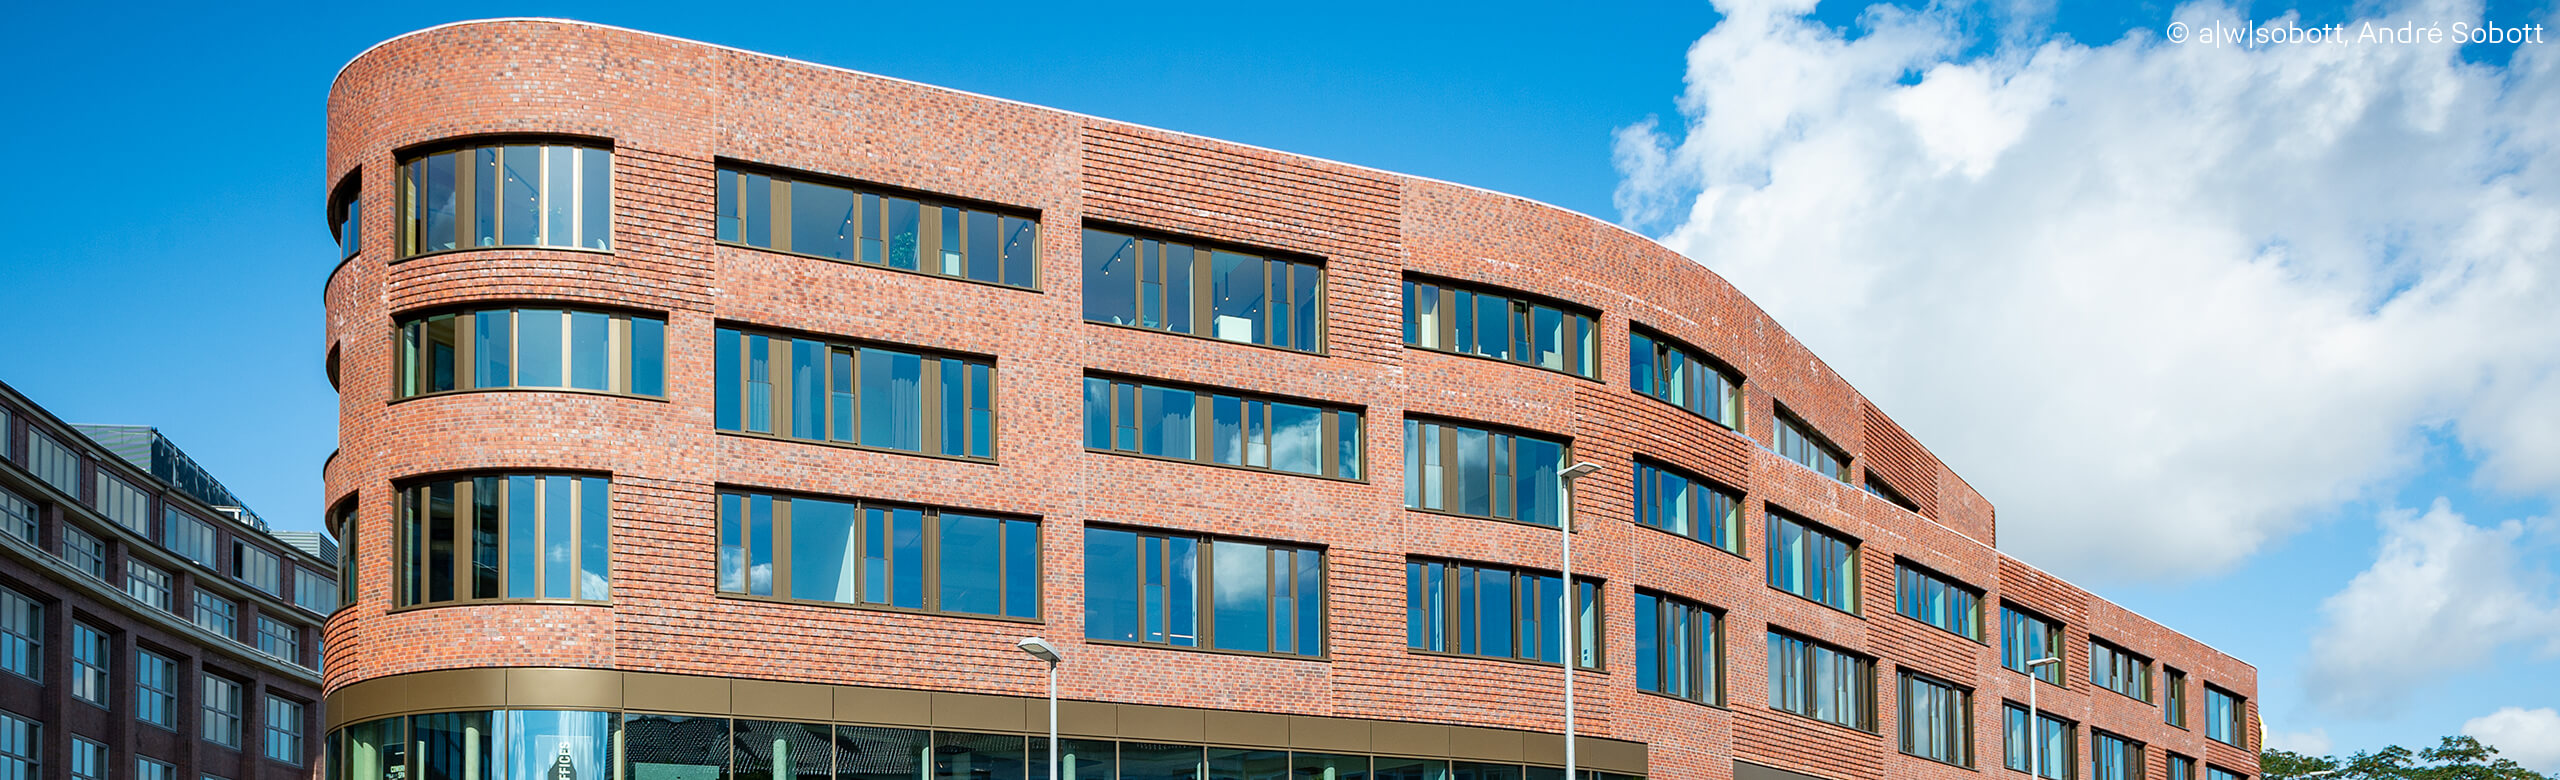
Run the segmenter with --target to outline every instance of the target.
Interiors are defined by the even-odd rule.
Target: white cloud
[[[1856,39],[1803,18],[1810,3],[1724,3],[1725,20],[1692,45],[1676,131],[1648,122],[1620,130],[1616,149],[1625,217],[1731,280],[1918,435],[2001,508],[2001,547],[2071,576],[2093,579],[2204,574],[2227,568],[2316,512],[2362,496],[2420,464],[2420,431],[2440,425],[2477,457],[2482,481],[2511,490],[2560,489],[2560,215],[2560,49],[2523,45],[2505,68],[2464,64],[2452,45],[2351,44],[2250,49],[2169,43],[2150,30],[2095,48],[2064,40],[2010,41],[1968,57],[1960,3],[1867,11]],[[2476,2],[2410,2],[2377,20],[2479,20]],[[2190,28],[2249,17],[2219,4],[2187,4],[2173,15]]]
[[[2323,728],[2314,728],[2308,731],[2296,732],[2276,732],[2267,735],[2265,747],[2272,750],[2283,750],[2313,756],[2327,756],[2333,748],[2333,744]]]
[[[2547,773],[2560,772],[2560,711],[2547,707],[2529,710],[2518,707],[2505,707],[2494,713],[2464,722],[2460,733],[2475,737],[2496,748],[2500,754],[2530,769]]]
[[[2511,520],[2490,528],[2469,524],[2440,498],[2425,514],[2397,509],[2382,515],[2383,538],[2376,562],[2320,606],[2325,623],[2314,636],[2304,680],[2313,706],[2334,714],[2370,714],[2398,707],[2410,698],[2416,684],[2483,663],[2504,645],[2541,642],[2544,653],[2560,649],[2560,599],[2552,596],[2548,574],[2528,567],[2542,547],[2526,521]]]

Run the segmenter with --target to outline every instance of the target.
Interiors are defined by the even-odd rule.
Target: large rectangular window
[[[665,319],[648,315],[551,307],[513,307],[469,310],[405,319],[399,323],[396,397],[403,398],[462,390],[511,388],[579,390],[656,397],[664,395]]]
[[[1980,613],[1980,591],[1904,562],[1897,562],[1897,613],[1976,641],[1982,641]]]
[[[27,440],[25,464],[28,470],[41,480],[76,500],[81,496],[81,457],[55,437],[36,428],[31,421]]]
[[[307,568],[296,565],[293,569],[293,602],[296,606],[318,615],[328,615],[335,610],[337,585],[325,575]]]
[[[2206,688],[2207,736],[2215,741],[2238,747],[2246,747],[2242,736],[2244,732],[2246,715],[2245,698],[2207,684]]]
[[[1773,708],[1836,724],[1869,731],[1875,731],[1873,661],[1824,644],[1772,630],[1768,635],[1769,703]]]
[[[31,598],[12,589],[0,587],[0,669],[32,679],[41,681],[44,662],[42,652],[44,629],[43,606]]]
[[[105,543],[97,537],[85,531],[66,524],[61,527],[61,539],[64,561],[76,570],[102,582],[107,581],[107,548]]]
[[[2163,716],[2166,724],[2180,728],[2187,728],[2187,709],[2188,703],[2186,674],[2180,670],[2164,666],[2164,687]]]
[[[109,750],[105,744],[74,735],[71,741],[69,768],[72,780],[108,780]]]
[[[31,545],[39,544],[39,518],[37,506],[10,490],[0,487],[0,533],[5,533]],[[8,424],[4,416],[0,416],[0,427]],[[0,457],[5,457],[5,450],[0,448]]]
[[[332,197],[329,208],[329,219],[333,235],[339,243],[342,259],[355,256],[361,250],[361,202],[359,197],[361,173],[357,171],[348,174]]]
[[[1408,419],[1405,423],[1406,508],[1512,520],[1552,527],[1560,526],[1559,474],[1571,455],[1567,444],[1558,441],[1454,423]]]
[[[1083,233],[1084,317],[1087,321],[1160,330],[1189,335],[1310,352],[1323,352],[1326,337],[1324,272],[1319,265],[1217,246],[1191,244],[1088,228]]]
[[[2023,707],[2011,704],[2004,707],[2003,736],[2006,768],[2054,780],[2073,780],[2076,776],[2077,757],[2073,723],[2042,712],[2036,714],[2034,735],[2030,738],[2028,730],[2028,711]]]
[[[1811,427],[1786,410],[1782,405],[1776,411],[1776,433],[1771,444],[1775,452],[1788,459],[1842,483],[1848,483],[1847,466],[1850,458]]]
[[[2001,610],[2002,636],[2002,666],[2015,671],[2028,672],[2030,662],[2046,658],[2062,659],[2064,630],[2060,624],[2004,603]],[[2057,686],[2062,685],[2061,662],[2035,667],[2031,672],[2035,678]]]
[[[1742,380],[1738,374],[1719,362],[1704,357],[1702,353],[1640,328],[1630,328],[1630,385],[1634,390],[1682,408],[1738,432],[1743,424]]]
[[[201,694],[201,733],[204,740],[236,748],[240,744],[243,709],[243,684],[224,678],[208,674],[202,677]]]
[[[1635,463],[1635,491],[1636,521],[1640,524],[1689,538],[1740,555],[1741,497],[1738,493],[1673,468],[1638,457]]]
[[[1858,609],[1859,570],[1856,541],[1773,507],[1766,509],[1766,551],[1768,582],[1773,587],[1843,611],[1855,613]]]
[[[715,424],[718,429],[952,457],[992,459],[995,449],[995,383],[993,362],[983,358],[950,356],[721,329],[715,330]]]
[[[605,478],[562,475],[483,475],[412,484],[400,489],[396,577],[400,606],[448,602],[511,599],[602,601],[610,597],[609,482]]]
[[[1088,377],[1084,384],[1086,447],[1091,450],[1119,452],[1344,479],[1360,479],[1363,457],[1363,420],[1361,412],[1261,397]]]
[[[257,619],[256,649],[266,655],[298,665],[304,665],[301,657],[300,628],[296,625],[261,615]]]
[[[280,559],[276,553],[235,538],[233,543],[232,574],[238,580],[269,594],[281,593]]]
[[[530,143],[460,148],[414,157],[403,162],[399,175],[400,257],[473,247],[516,246],[609,250],[612,206],[610,150],[582,145]]]
[[[1324,652],[1325,612],[1323,552],[1317,549],[1248,541],[1089,527],[1085,532],[1086,635],[1089,639],[1320,657]]]
[[[304,764],[303,712],[305,707],[300,703],[269,694],[265,698],[264,738],[265,754],[270,759],[294,765]]]
[[[16,780],[32,780],[43,776],[40,758],[43,752],[40,727],[37,722],[0,711],[0,776]]]
[[[174,715],[177,701],[176,694],[177,665],[173,659],[147,650],[137,649],[135,653],[135,714],[139,721],[166,729],[174,729]]]
[[[1723,704],[1724,698],[1722,681],[1723,659],[1721,614],[1698,604],[1674,597],[1640,590],[1635,593],[1634,621],[1637,646],[1637,688],[1709,704]]]
[[[111,521],[147,538],[150,532],[149,513],[151,498],[149,494],[127,481],[101,469],[97,475],[97,493],[94,506]]]
[[[2206,780],[2248,780],[2248,776],[2219,766],[2208,764],[2206,768]]]
[[[136,757],[137,780],[175,780],[175,767],[168,763],[148,758]]]
[[[110,689],[109,664],[111,653],[109,635],[84,623],[73,622],[71,633],[72,666],[71,673],[71,693],[77,699],[103,708],[109,706]]]
[[[2196,776],[2196,759],[2172,753],[2166,756],[2165,766],[2166,770],[2166,780],[2200,780]]]
[[[197,586],[193,591],[193,622],[200,627],[226,638],[237,640],[237,603]]]
[[[1422,651],[1557,663],[1563,663],[1562,635],[1570,619],[1580,667],[1598,668],[1601,662],[1598,582],[1577,579],[1577,600],[1568,614],[1561,578],[1554,574],[1438,560],[1413,559],[1407,562],[1408,647]]]
[[[717,171],[717,240],[721,242],[1030,289],[1039,288],[1038,221],[1033,218],[786,175],[724,167]]]
[[[1598,338],[1594,315],[1586,311],[1559,307],[1488,289],[1408,278],[1404,283],[1404,344],[1414,347],[1502,360],[1590,378],[1598,377]]]
[[[2092,639],[2090,643],[2090,683],[2145,702],[2151,702],[2150,682],[2151,663],[2148,659],[2101,640]]]
[[[358,560],[357,551],[361,549],[357,528],[357,501],[351,498],[342,501],[333,513],[332,523],[337,532],[338,548],[338,603],[341,607],[354,604],[357,598],[358,572]]]
[[[1971,767],[1974,761],[1971,726],[1970,692],[1939,680],[1905,670],[1900,673],[1897,702],[1900,748],[1903,753],[1957,766]]]
[[[215,566],[217,537],[214,528],[207,523],[171,506],[165,511],[161,537],[162,544],[171,551],[191,561],[210,567]]]
[[[166,571],[129,557],[127,563],[126,592],[138,601],[164,612],[172,611],[172,583],[170,574]]]
[[[1037,522],[954,510],[862,500],[838,500],[723,491],[719,507],[718,588],[722,593],[902,609],[1025,618],[1040,617],[1040,542]]]
[[[2144,780],[2145,759],[2143,745],[2116,735],[2092,729],[2092,753],[2091,758],[2092,774],[2090,780]]]

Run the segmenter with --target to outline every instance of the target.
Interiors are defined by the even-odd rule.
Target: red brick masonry
[[[328,501],[360,500],[361,598],[328,625],[328,687],[417,670],[483,666],[590,667],[1040,696],[1045,678],[1010,642],[1040,632],[1068,652],[1066,698],[1560,730],[1560,686],[1552,666],[1412,654],[1405,649],[1404,558],[1419,553],[1553,570],[1557,535],[1550,529],[1402,510],[1401,420],[1411,412],[1561,435],[1603,472],[1581,484],[1578,568],[1605,579],[1608,671],[1583,677],[1579,726],[1587,733],[1648,742],[1655,777],[1730,778],[1735,758],[1837,778],[2021,776],[2001,768],[2000,700],[2025,700],[2027,677],[1999,667],[1996,603],[2008,598],[2068,624],[2066,687],[2041,694],[2051,712],[2147,743],[2152,779],[2170,750],[2254,776],[2254,754],[2205,739],[2202,682],[2255,698],[2255,668],[1996,552],[1993,506],[1733,287],[1698,264],[1608,223],[1515,197],[662,36],[570,22],[493,20],[432,28],[377,45],[346,67],[330,92],[327,192],[350,172],[361,176],[363,252],[329,279],[327,349],[340,351],[341,453],[327,468]],[[1046,625],[715,598],[714,485],[749,486],[1033,514],[1045,523]],[[994,356],[999,374],[997,463],[974,463],[715,434],[711,350],[715,320]],[[482,468],[610,471],[615,521],[612,604],[471,606],[391,612],[392,482],[432,472]],[[1329,659],[1306,660],[1083,644],[1081,524],[1092,521],[1290,540],[1329,550]],[[1027,209],[1043,223],[1043,290],[1017,290],[713,243],[714,160],[734,160]],[[394,160],[415,145],[492,133],[610,139],[616,157],[614,252],[478,249],[395,261]],[[1082,321],[1079,229],[1087,220],[1312,255],[1328,269],[1329,354],[1311,355]],[[605,304],[667,313],[667,399],[509,390],[392,402],[393,319],[420,308],[503,299]],[[1085,452],[1079,379],[1089,369],[1363,407],[1370,481],[1353,483]],[[1402,346],[1400,280],[1407,271],[1521,291],[1600,310],[1601,381]],[[1778,400],[1922,506],[1917,515],[1794,464],[1739,435],[1627,388],[1626,342],[1631,320],[1730,362],[1748,381],[1748,434],[1766,440]],[[1633,679],[1632,597],[1640,585],[1724,609],[1729,708],[1640,693]],[[1877,657],[1879,735],[1768,709],[1762,639],[1772,625]],[[1861,541],[1863,615],[1849,615],[1768,587],[1759,553],[1763,507],[1777,504]],[[1632,459],[1640,453],[1746,489],[1745,559],[1631,523]],[[1973,687],[1977,771],[1901,755],[1894,734],[1894,671],[1906,667]],[[2160,709],[2087,683],[2088,638],[2094,635],[2189,673],[2190,730],[2164,725]],[[1984,590],[1987,646],[1893,613],[1897,555]]]

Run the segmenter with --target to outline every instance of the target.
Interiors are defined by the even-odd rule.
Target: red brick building
[[[1044,777],[1047,667],[1013,645],[1034,634],[1057,646],[1066,777],[1549,778],[1563,764],[1562,661],[1576,656],[1578,760],[1586,771],[1659,777],[1961,778],[2025,763],[2026,660],[2060,653],[2039,694],[2050,777],[2255,776],[2255,669],[1997,552],[1993,506],[1730,285],[1693,262],[1607,223],[1515,197],[668,37],[573,22],[509,20],[439,26],[376,45],[342,71],[329,100],[330,215],[349,257],[327,283],[329,372],[341,394],[341,449],[325,473],[339,540],[357,551],[355,602],[328,623],[331,778],[518,776]],[[1576,520],[1575,603],[1565,604],[1557,526],[1566,503]],[[1599,469],[1569,486],[1559,473],[1580,462]]]

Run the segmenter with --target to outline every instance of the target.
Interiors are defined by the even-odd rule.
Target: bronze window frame
[[[1159,629],[1167,641],[1130,641],[1084,636],[1088,643],[1311,661],[1332,661],[1331,618],[1332,558],[1327,547],[1307,543],[1101,523],[1087,523],[1084,530],[1131,534],[1139,541],[1141,553],[1135,559],[1139,590],[1137,601],[1141,635]],[[1264,628],[1272,646],[1280,646],[1279,613],[1271,594],[1297,587],[1295,568],[1284,572],[1270,565],[1270,552],[1315,552],[1319,565],[1315,592],[1320,601],[1316,613],[1319,625],[1309,628],[1292,619],[1288,638],[1291,645],[1310,630],[1315,633],[1319,652],[1311,655],[1293,652],[1242,650],[1216,647],[1216,573],[1214,546],[1220,542],[1261,547],[1266,555],[1264,602],[1270,613]],[[1161,621],[1151,620],[1147,612],[1147,563],[1143,545],[1149,537],[1167,542],[1168,551],[1158,573],[1170,584],[1174,557],[1170,551],[1170,539],[1193,540],[1194,620],[1197,644],[1190,646],[1172,644],[1170,598]]]
[[[1369,467],[1373,462],[1366,431],[1368,419],[1365,408],[1320,401],[1089,371],[1083,378],[1088,392],[1093,382],[1107,382],[1106,418],[1103,422],[1112,446],[1096,448],[1088,435],[1085,441],[1086,452],[1363,484],[1371,482]],[[1252,466],[1250,433],[1241,434],[1247,438],[1245,463],[1234,464],[1217,461],[1214,451],[1216,398],[1234,398],[1240,402],[1265,404],[1259,427],[1263,434],[1264,464],[1271,463],[1272,404],[1287,404],[1315,408],[1319,416],[1319,473],[1312,474],[1281,469],[1270,465]],[[1140,421],[1147,417],[1146,388],[1194,393],[1192,442],[1195,456],[1188,458],[1149,454],[1140,449],[1119,449],[1118,436],[1124,421],[1119,418],[1124,408],[1133,409]],[[1341,477],[1342,414],[1349,414],[1359,423],[1350,434],[1358,461],[1359,477]],[[1135,397],[1123,405],[1123,390]]]
[[[1410,413],[1405,418],[1406,449],[1422,453],[1425,457],[1405,459],[1405,479],[1418,498],[1404,506],[1405,511],[1512,523],[1555,530],[1559,525],[1519,519],[1517,488],[1520,462],[1517,440],[1522,437],[1559,446],[1559,471],[1576,461],[1574,439],[1506,426]],[[1451,429],[1480,431],[1487,437],[1486,470],[1492,493],[1488,499],[1492,514],[1475,514],[1449,507],[1455,495],[1450,475],[1457,466],[1458,437],[1444,432]],[[1440,469],[1441,507],[1427,507],[1429,473],[1415,473],[1415,468]],[[1565,493],[1560,487],[1557,494],[1561,523]],[[1435,437],[1424,430],[1424,426],[1437,426],[1444,431]],[[1436,438],[1439,446],[1426,449],[1421,443]],[[1508,452],[1497,458],[1494,454],[1507,446]],[[1501,515],[1508,506],[1511,516]]]
[[[392,562],[394,602],[392,612],[498,603],[527,603],[595,606],[611,604],[614,483],[610,474],[536,469],[448,473],[407,479],[396,484],[395,541]],[[515,477],[532,477],[538,494],[547,497],[551,478],[571,478],[569,505],[569,560],[562,564],[570,571],[570,597],[505,597],[513,572],[511,531],[519,521],[513,515],[510,480]],[[592,599],[576,596],[583,589],[577,575],[585,569],[584,530],[585,490],[575,487],[586,479],[604,480],[605,598]],[[427,571],[435,540],[427,537],[432,491],[439,485],[450,486],[453,497],[450,576],[453,598],[430,599]],[[483,597],[467,595],[473,588],[473,567],[478,545],[473,532],[478,506],[476,480],[493,479],[496,487],[494,596]],[[533,537],[539,545],[551,526],[550,501],[538,498],[532,502],[535,512]],[[538,590],[553,563],[537,553],[532,578]]]
[[[604,395],[660,401],[667,400],[667,313],[561,302],[528,300],[478,302],[462,306],[405,313],[394,319],[391,336],[394,341],[391,404],[429,397],[484,392],[553,392]],[[563,383],[556,386],[522,385],[521,312],[528,311],[558,311],[560,318],[558,365]],[[604,351],[606,382],[603,389],[574,387],[570,378],[576,350],[570,323],[577,313],[607,316]],[[478,387],[477,328],[482,317],[505,315],[508,384]],[[655,321],[659,329],[659,395],[648,395],[633,391],[637,361],[632,332],[634,319]],[[451,355],[452,389],[430,389],[435,366],[430,350],[440,330]]]
[[[1785,460],[1844,484],[1848,484],[1853,461],[1847,450],[1838,446],[1827,436],[1791,411],[1782,403],[1773,402],[1774,425],[1768,448]],[[1825,472],[1806,462],[1799,460],[1786,452],[1789,433],[1808,446],[1834,459],[1838,470],[1834,472]]]
[[[1630,366],[1627,386],[1638,394],[1681,410],[1736,433],[1744,433],[1749,407],[1746,377],[1727,362],[1678,338],[1672,337],[1657,329],[1630,322],[1629,336]],[[1664,352],[1678,353],[1685,362],[1714,374],[1732,390],[1730,420],[1721,419],[1684,404],[1671,401],[1662,389],[1668,380],[1661,374]],[[1657,390],[1651,392],[1635,386],[1636,375],[1631,358],[1640,344],[1651,344],[1654,370],[1651,382]]]
[[[912,614],[925,614],[1028,624],[1046,624],[1046,587],[1034,587],[1031,618],[1003,614],[1010,560],[1001,549],[996,554],[999,612],[994,614],[949,610],[941,607],[941,517],[947,512],[1011,522],[1027,522],[1035,526],[1032,581],[1041,583],[1046,574],[1047,523],[1044,518],[1007,512],[994,512],[900,501],[824,495],[738,486],[724,486],[714,491],[713,593],[717,598]],[[890,594],[886,603],[864,602],[858,567],[856,602],[791,597],[792,501],[807,499],[850,505],[857,516],[872,509],[919,511],[919,608],[894,605],[897,564],[895,529],[887,530],[888,569],[881,577]],[[746,592],[727,590],[718,558],[726,546],[729,523],[726,498],[733,496],[748,500],[763,496],[773,502],[768,543],[772,553],[771,594],[753,594],[750,574]],[[868,523],[856,522],[852,546],[859,553],[870,539]],[[752,547],[751,526],[741,519],[740,546]],[[752,569],[752,559],[741,564]]]
[[[2092,685],[2148,704],[2153,703],[2153,659],[2126,649],[2118,643],[2090,636],[2088,674]],[[2130,675],[2139,686],[2139,691],[2128,691],[2124,678]],[[2102,681],[2100,675],[2102,664],[2107,673],[2107,679]]]
[[[1634,456],[1635,478],[1631,483],[1634,494],[1632,519],[1637,526],[1684,539],[1746,560],[1750,557],[1741,550],[1747,534],[1743,526],[1746,493],[1716,480],[1706,478],[1661,459],[1639,454]],[[1731,502],[1731,507],[1724,522],[1725,543],[1721,545],[1697,536],[1675,532],[1657,523],[1645,523],[1645,518],[1658,515],[1662,510],[1655,504],[1656,498],[1647,487],[1660,485],[1661,476],[1648,476],[1648,470],[1654,475],[1667,475],[1687,481],[1693,490],[1703,490],[1720,495]],[[1692,527],[1704,527],[1697,519],[1693,518]]]
[[[734,239],[720,238],[715,224],[716,245],[776,253],[1009,289],[1045,292],[1044,226],[1038,209],[998,204],[871,183],[847,178],[724,159],[714,165],[714,220],[737,219],[741,235]],[[861,225],[855,230],[853,255],[842,258],[794,250],[793,245],[792,185],[796,183],[846,190],[852,195]],[[903,268],[889,264],[886,230],[886,206],[873,205],[893,198],[917,202],[917,268]],[[987,213],[998,218],[995,281],[969,277],[966,266],[970,240],[969,214]],[[769,184],[766,245],[747,241],[745,202],[723,203],[719,197],[733,183],[742,191],[754,181],[749,176],[764,177]],[[1007,242],[1002,227],[1004,219],[1018,219],[1030,225],[1031,279],[1022,284],[1005,279],[1008,259],[1002,252]],[[955,242],[943,235],[943,210],[958,210],[961,228]],[[957,247],[964,268],[958,273],[943,272],[942,253],[951,249],[947,242]],[[877,262],[864,258],[863,241],[884,242]],[[878,238],[865,238],[876,230]]]
[[[714,430],[720,434],[977,463],[997,463],[1002,449],[1002,373],[995,357],[865,340],[834,337],[720,322],[714,326]],[[864,401],[862,351],[875,350],[919,358],[919,449],[861,444],[860,421]],[[830,364],[838,354],[847,354],[853,401],[853,440],[833,439],[832,403],[824,397],[819,404],[818,439],[793,436],[792,344],[796,341],[817,342]],[[979,428],[973,412],[986,411],[987,455],[964,454],[952,454],[943,451],[944,373],[942,363],[946,359],[961,363],[963,439],[973,439]],[[760,382],[768,386],[770,413],[766,431],[751,430],[748,406],[753,386]],[[734,389],[722,387],[717,339],[736,338],[736,359],[731,367]],[[717,397],[724,389],[737,393],[739,428],[727,428],[718,416]],[[755,360],[746,346],[760,336],[768,341],[765,376],[758,378],[751,369]],[[986,397],[980,398],[968,378],[969,367],[984,366],[987,376]],[[830,367],[821,365],[820,382],[826,394],[833,394]]]
[[[1087,240],[1095,233],[1137,243],[1139,255],[1128,286],[1138,321],[1125,324],[1094,319],[1079,307],[1079,319],[1090,324],[1175,335],[1314,356],[1329,356],[1333,275],[1325,258],[1110,223],[1086,220],[1079,237]],[[1268,337],[1256,342],[1216,336],[1214,321],[1214,255],[1221,253],[1240,256],[1261,262],[1263,312],[1257,325],[1257,334],[1290,333],[1291,344],[1278,344]],[[1151,297],[1157,311],[1169,313],[1175,300],[1162,260],[1167,246],[1185,248],[1191,255],[1188,329],[1176,329],[1168,316],[1162,325],[1143,324]],[[1302,269],[1314,272],[1313,345],[1297,344],[1294,314],[1284,321],[1280,310],[1295,308],[1300,302],[1294,296],[1295,275]],[[1080,276],[1092,274],[1080,252],[1078,260]],[[1289,292],[1288,303],[1275,306],[1275,293]],[[1274,272],[1275,267],[1288,270],[1286,275]]]
[[[1774,697],[1766,703],[1767,708],[1816,722],[1881,736],[1879,707],[1878,661],[1876,657],[1771,624],[1766,630],[1772,644],[1782,641],[1796,643],[1804,648],[1801,654],[1790,652],[1783,662],[1775,657],[1777,649],[1770,650],[1764,664],[1773,690],[1781,685],[1778,675],[1782,666],[1793,667],[1793,681],[1804,688],[1795,698],[1803,699],[1805,710],[1791,709]],[[1850,659],[1858,669],[1859,685],[1854,724],[1825,719],[1815,714],[1817,695],[1815,667],[1822,652]]]
[[[1702,697],[1694,697],[1683,693],[1642,687],[1639,667],[1638,692],[1721,708],[1729,705],[1728,655],[1729,647],[1725,637],[1726,612],[1697,600],[1679,596],[1658,589],[1635,588],[1635,597],[1655,599],[1656,652],[1653,664],[1657,682],[1668,679],[1669,661],[1660,649],[1668,630],[1664,628],[1663,617],[1676,612],[1690,613],[1706,621],[1701,632],[1703,639],[1712,646],[1712,658],[1700,658],[1702,665],[1697,670],[1713,676],[1711,687],[1699,685],[1693,678],[1692,688],[1704,688]],[[1640,668],[1646,661],[1639,649],[1636,661]],[[1638,601],[1637,614],[1643,609]],[[1691,651],[1703,654],[1705,649]],[[1631,625],[1638,622],[1631,617]]]
[[[1403,278],[1403,330],[1412,334],[1402,342],[1406,347],[1533,368],[1595,382],[1603,382],[1602,339],[1603,312],[1596,308],[1496,286],[1408,272]],[[1490,297],[1504,301],[1507,343],[1504,358],[1458,348],[1458,296],[1462,292],[1474,298]],[[1535,316],[1538,308],[1554,309],[1560,315],[1559,345],[1566,368],[1551,368],[1531,358],[1518,357],[1525,351],[1534,351]],[[1419,294],[1418,286],[1432,287],[1436,319],[1429,333],[1423,333],[1419,314],[1413,304]],[[1465,316],[1475,323],[1480,303]],[[1586,375],[1580,369],[1587,364],[1590,370]]]
[[[1897,747],[1902,754],[1938,763],[1970,769],[1976,768],[1978,758],[1974,739],[1975,731],[1973,719],[1975,690],[1953,681],[1906,667],[1896,667],[1896,703]],[[1958,755],[1959,761],[1949,761],[1915,752],[1912,739],[1919,734],[1910,717],[1912,712],[1910,690],[1915,683],[1942,688],[1954,694],[1958,716],[1947,721],[1957,732],[1947,736],[1947,743]]]
[[[1440,584],[1442,624],[1438,627],[1448,648],[1462,647],[1459,638],[1465,624],[1460,607],[1461,568],[1502,571],[1516,578],[1526,575],[1557,578],[1563,588],[1575,593],[1575,599],[1561,619],[1577,625],[1582,621],[1570,607],[1586,607],[1592,617],[1590,629],[1575,631],[1575,648],[1558,647],[1561,654],[1574,649],[1588,650],[1590,663],[1576,663],[1576,670],[1598,673],[1608,673],[1605,648],[1610,629],[1606,611],[1606,580],[1578,574],[1571,583],[1563,583],[1562,574],[1541,569],[1434,556],[1407,556],[1407,599],[1410,604],[1412,566],[1422,565],[1425,578],[1430,576],[1429,564],[1440,564],[1443,580]],[[1518,653],[1521,637],[1529,634],[1523,628],[1520,588],[1513,587],[1510,608],[1514,653],[1508,657],[1453,649],[1441,650],[1413,647],[1410,638],[1412,610],[1408,605],[1408,639],[1405,648],[1409,654],[1498,661],[1559,668],[1565,664]],[[1478,617],[1476,632],[1481,635],[1482,618]],[[1540,626],[1536,630],[1542,635],[1550,626]],[[1583,592],[1583,585],[1589,586],[1588,599]]]
[[[442,141],[401,150],[396,156],[395,181],[397,226],[393,262],[467,251],[511,249],[611,254],[615,248],[614,190],[619,179],[618,151],[611,140],[562,136],[485,136]],[[535,244],[506,244],[503,208],[492,218],[493,243],[479,246],[470,239],[478,208],[473,196],[478,193],[476,166],[469,163],[468,156],[480,149],[505,149],[511,147],[531,147],[538,150],[540,176],[535,183],[537,224]],[[549,221],[549,187],[544,183],[552,173],[549,158],[554,148],[603,151],[607,169],[605,173],[605,245],[599,249],[579,245],[586,195],[582,173],[584,155],[572,155],[571,243],[565,246],[543,243],[550,233],[541,223]],[[448,249],[426,249],[419,233],[424,227],[417,176],[427,158],[453,154],[454,246]],[[493,185],[494,200],[505,199],[503,180]],[[505,166],[502,150],[499,165]]]

